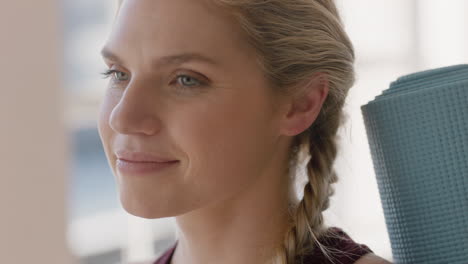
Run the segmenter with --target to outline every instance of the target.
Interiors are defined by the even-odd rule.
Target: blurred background
[[[36,255],[30,258],[56,259],[47,263],[65,263],[100,264],[135,263],[153,260],[175,241],[175,224],[173,218],[149,220],[128,215],[121,207],[115,182],[102,148],[96,126],[99,106],[107,83],[99,74],[107,68],[99,53],[110,32],[117,5],[117,0],[46,1],[30,4],[5,2],[0,13],[0,23],[2,46],[0,68],[8,80],[3,83],[0,104],[2,126],[0,155],[3,170],[0,187],[2,216],[0,233],[7,234],[0,241],[0,254],[7,257],[26,245],[36,249]],[[340,131],[343,141],[335,166],[340,178],[329,209],[325,213],[326,224],[340,226],[356,241],[367,245],[377,254],[392,261],[392,255],[360,107],[388,88],[390,83],[400,76],[413,72],[468,62],[468,2],[461,0],[355,0],[351,1],[339,0],[338,5],[347,31],[356,49],[357,82],[350,92],[345,110],[350,116],[349,122]],[[21,163],[25,155],[39,157],[27,166]],[[57,252],[60,247],[65,252],[59,262]],[[30,263],[24,255],[24,262],[11,261],[6,263]],[[48,241],[47,247],[40,241]]]

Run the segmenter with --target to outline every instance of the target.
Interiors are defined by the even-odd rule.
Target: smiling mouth
[[[177,160],[160,156],[147,152],[141,152],[131,151],[126,149],[123,149],[116,151],[115,154],[118,159],[124,160],[130,162],[158,162],[162,163],[166,162],[177,161]]]
[[[122,173],[126,175],[136,175],[151,174],[158,173],[179,163],[179,161],[158,162],[146,161],[131,161],[123,159],[117,159],[116,164],[117,169]]]

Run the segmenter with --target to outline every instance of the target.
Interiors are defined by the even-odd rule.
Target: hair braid
[[[345,122],[345,117],[343,112],[336,109],[342,109],[342,104],[333,104],[335,111],[331,111],[325,107],[320,113],[317,119],[310,127],[295,138],[291,151],[293,154],[292,159],[296,160],[300,154],[310,156],[306,166],[307,177],[307,181],[304,187],[303,197],[298,204],[291,212],[292,220],[285,235],[284,243],[278,251],[277,255],[273,262],[276,263],[303,263],[302,257],[311,252],[317,247],[333,262],[328,250],[318,240],[328,231],[325,226],[322,212],[326,210],[329,206],[329,198],[335,193],[332,184],[337,182],[338,178],[333,166],[334,161],[337,155],[337,132],[339,125]]]

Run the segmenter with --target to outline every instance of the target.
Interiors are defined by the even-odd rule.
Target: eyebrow
[[[182,64],[189,61],[200,61],[215,66],[219,66],[219,63],[213,59],[198,53],[192,52],[183,53],[172,55],[164,56],[154,60],[151,62],[152,67],[156,68],[168,65],[177,65]],[[109,48],[104,47],[101,51],[101,57],[106,58],[122,64],[123,61],[115,53],[108,49]]]

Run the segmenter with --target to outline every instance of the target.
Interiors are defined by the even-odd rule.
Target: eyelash
[[[198,82],[198,85],[192,85],[195,86],[204,86],[205,84],[205,83],[190,75],[184,74],[180,74],[176,76],[176,80],[181,77],[188,77],[193,79],[197,81],[195,82]],[[118,73],[122,71],[112,70],[110,69],[100,73],[104,76],[103,78],[105,79],[111,77],[114,73]],[[191,89],[189,88],[193,86],[180,85],[180,86],[184,87],[180,89]],[[121,82],[118,80],[116,80],[116,82]]]

